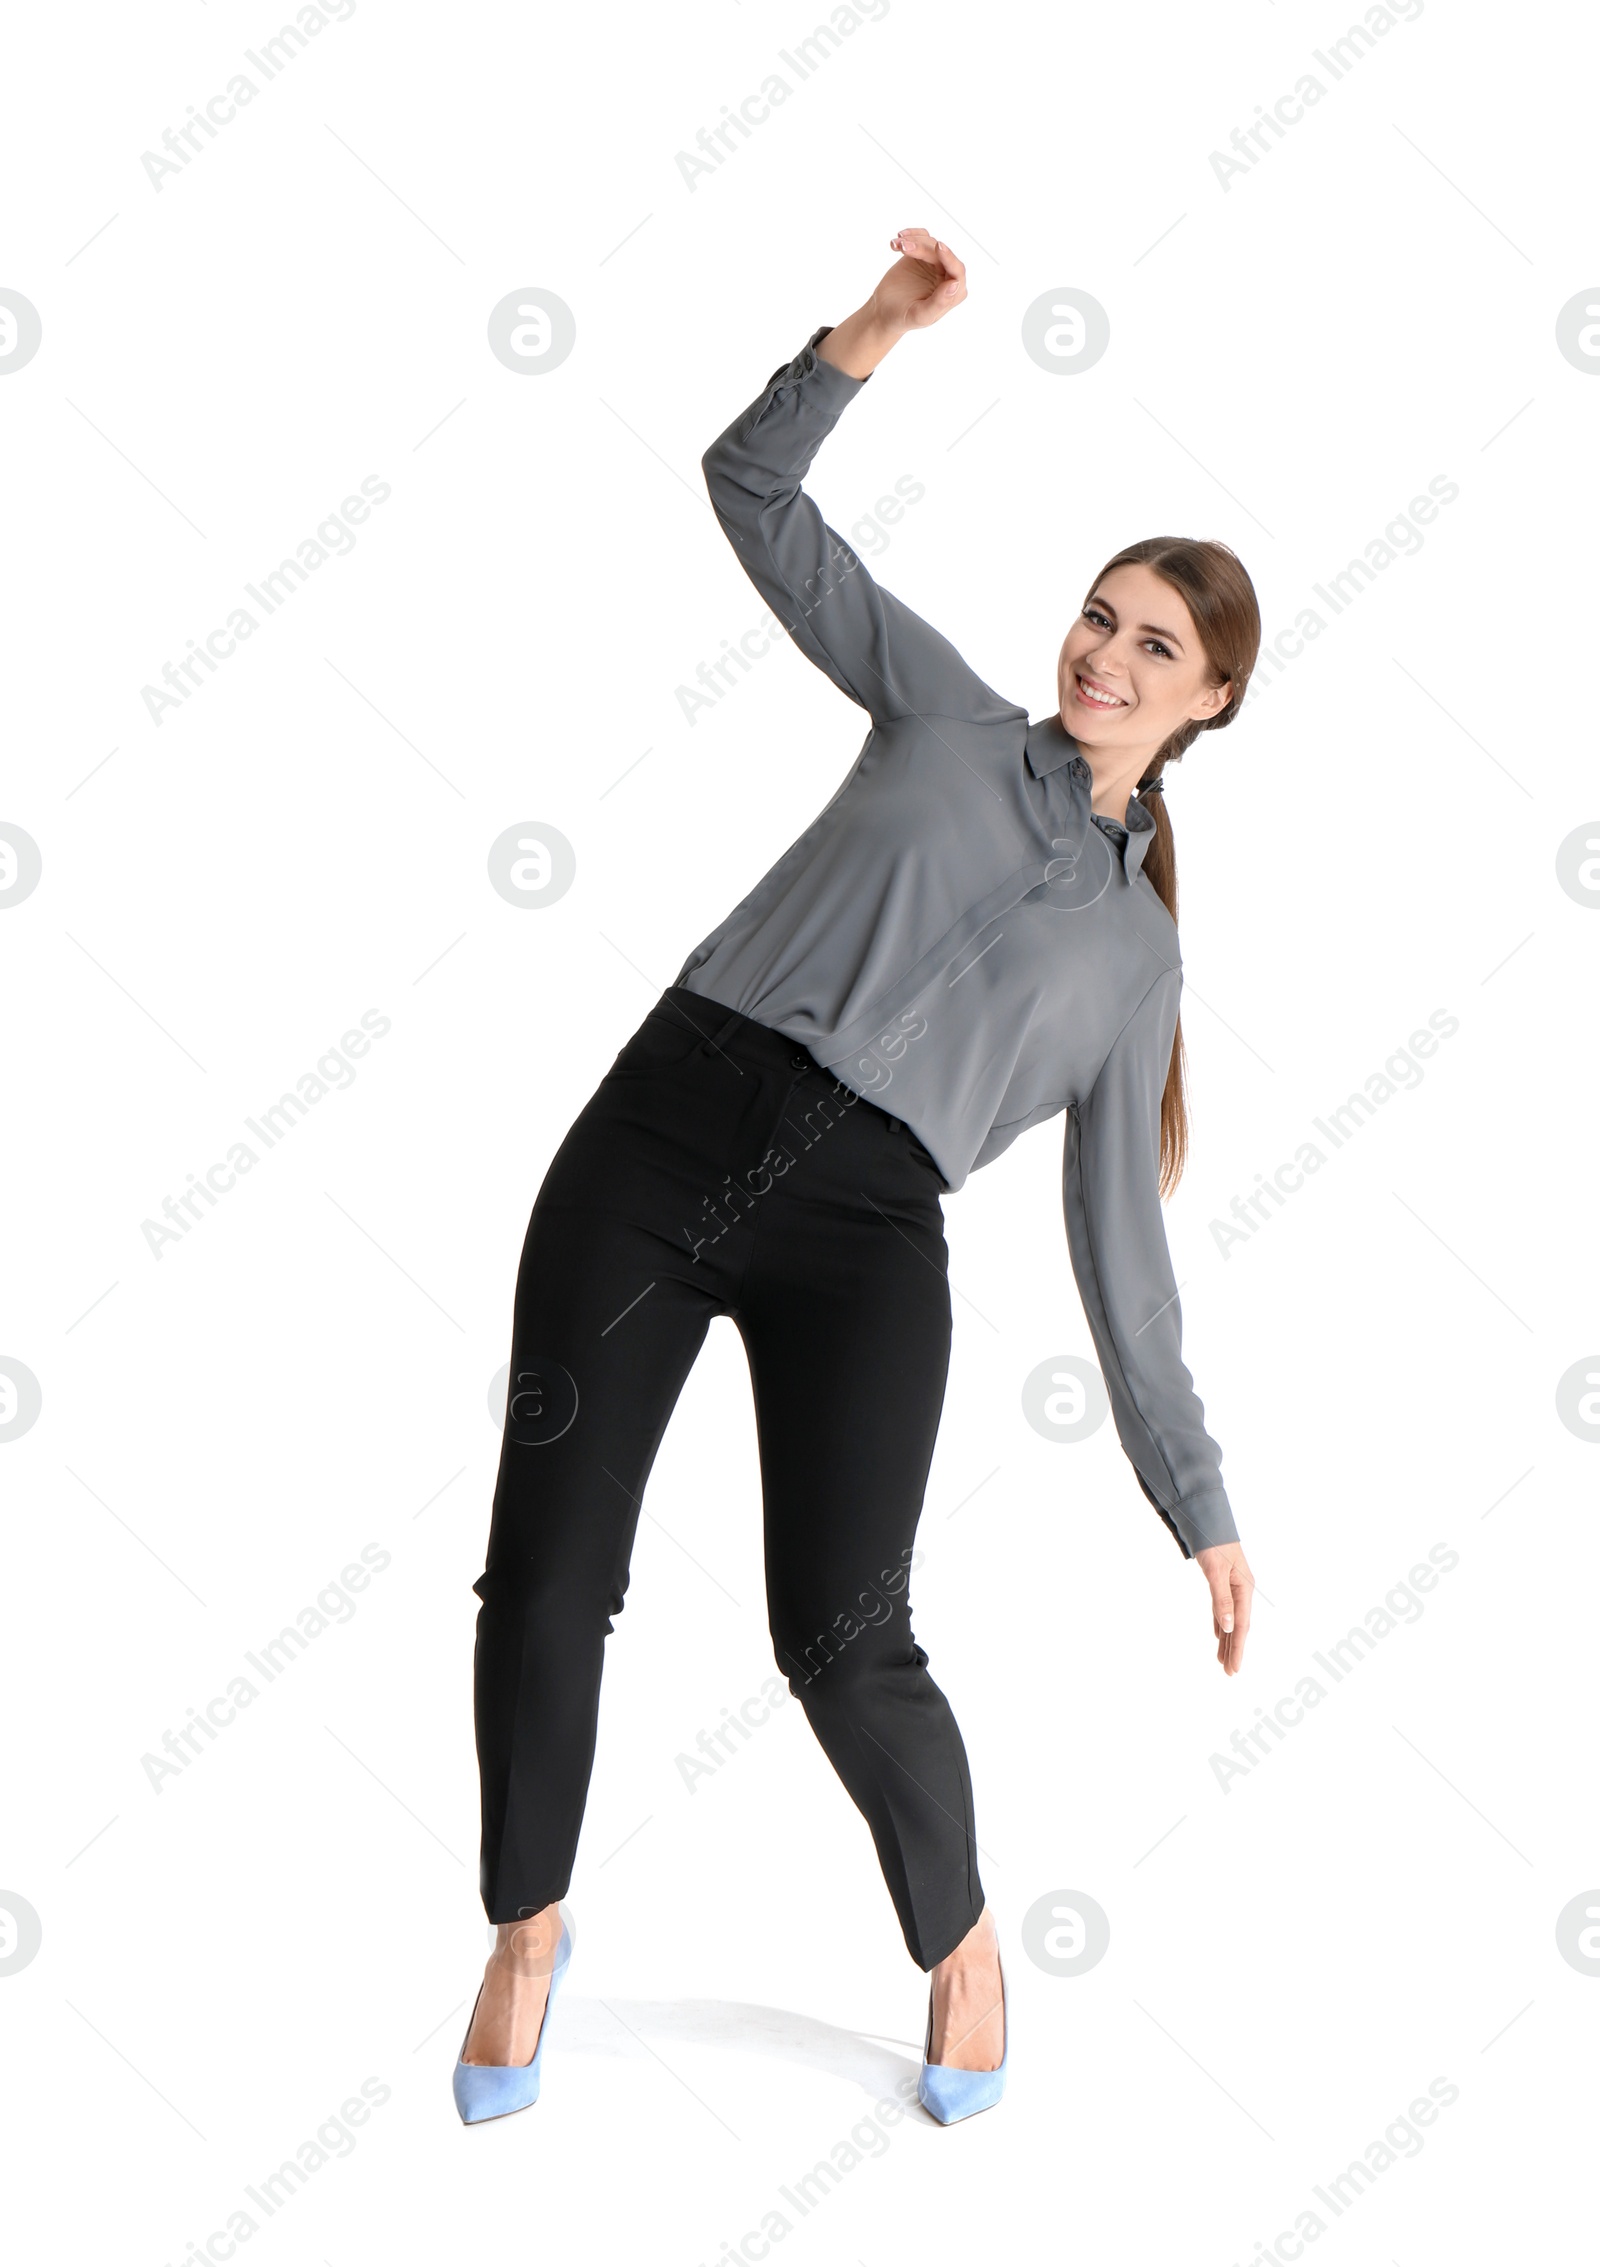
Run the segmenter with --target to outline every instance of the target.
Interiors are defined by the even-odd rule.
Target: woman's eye
[[[1110,627],[1109,622],[1101,611],[1093,607],[1084,607],[1081,617],[1099,626]],[[1164,658],[1173,658],[1171,651],[1160,640],[1145,640],[1147,645]]]

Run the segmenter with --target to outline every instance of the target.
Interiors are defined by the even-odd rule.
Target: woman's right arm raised
[[[838,326],[822,326],[705,453],[702,464],[713,508],[752,581],[802,652],[878,723],[910,715],[946,715],[987,723],[1016,717],[1020,712],[983,682],[946,638],[876,582],[851,545],[828,526],[801,483],[822,441],[900,335],[934,322],[966,296],[963,264],[922,230],[904,230],[893,242],[903,252],[865,304]]]
[[[951,250],[920,228],[903,229],[890,244],[903,255],[885,275],[868,301],[830,333],[818,353],[853,377],[865,380],[905,330],[926,327],[966,299],[965,266]]]

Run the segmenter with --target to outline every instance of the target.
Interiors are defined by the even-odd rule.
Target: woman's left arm
[[[1182,1353],[1181,1314],[1159,1194],[1160,1106],[1177,1023],[1182,976],[1176,965],[1158,975],[1113,1045],[1091,1093],[1068,1111],[1063,1172],[1064,1215],[1072,1263],[1123,1447],[1144,1490],[1187,1556],[1197,1559],[1211,1592],[1219,1662],[1232,1674],[1242,1653],[1253,1586],[1221,1474],[1221,1450],[1204,1423],[1204,1407]]]

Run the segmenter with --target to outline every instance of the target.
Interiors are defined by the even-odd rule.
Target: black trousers
[[[623,1049],[552,1160],[533,1209],[518,1274],[508,1403],[477,1622],[473,1686],[482,1811],[480,1890],[491,1922],[515,1920],[566,1895],[591,1776],[605,1641],[623,1604],[642,1495],[673,1408],[714,1315],[732,1316],[748,1354],[758,1424],[769,1631],[780,1671],[869,1827],[911,1957],[926,1971],[956,1947],[983,1910],[967,1757],[953,1714],[911,1632],[908,1570],[945,1391],[951,1320],[939,1171],[908,1127],[839,1083],[783,1034],[674,986]]]

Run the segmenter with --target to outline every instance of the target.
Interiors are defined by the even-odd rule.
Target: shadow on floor
[[[671,2067],[674,2046],[719,2047],[747,2055],[763,2055],[796,2068],[847,2079],[874,2100],[888,2094],[899,2079],[918,2077],[922,2042],[884,2040],[851,2031],[790,2010],[722,2000],[645,2001],[618,1996],[604,2000],[576,1993],[560,2002],[564,2051],[622,2056],[652,2049]]]

